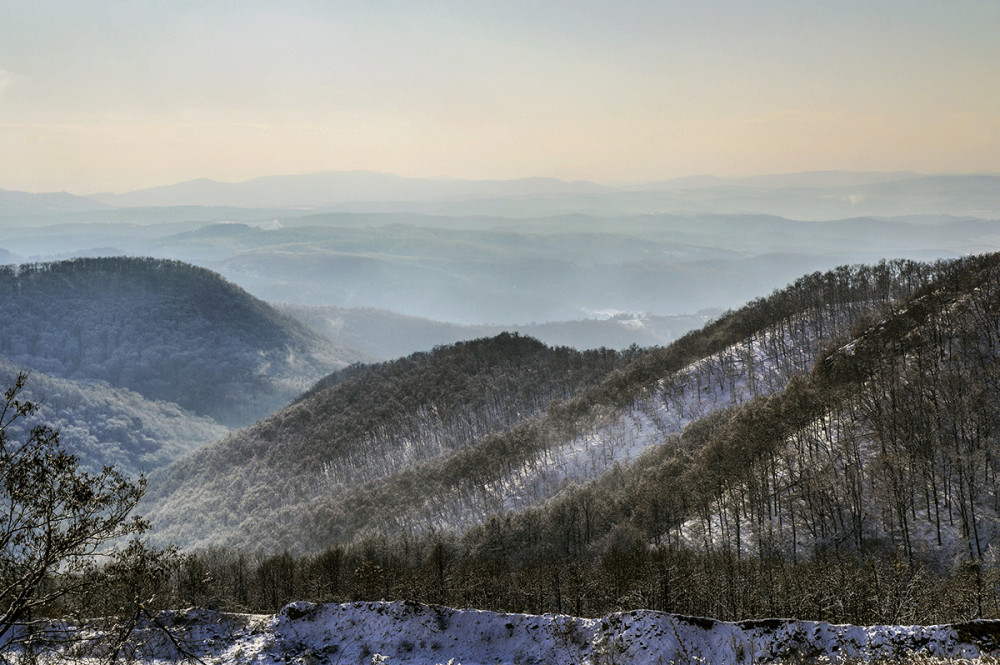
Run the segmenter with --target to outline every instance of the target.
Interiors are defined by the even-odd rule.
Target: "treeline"
[[[824,358],[811,377],[790,385],[780,396],[748,406],[725,421],[700,453],[704,472],[687,513],[698,517],[683,524],[688,536],[696,531],[707,546],[742,551],[778,552],[793,559],[822,547],[860,551],[870,542],[882,542],[907,560],[924,559],[943,567],[964,560],[981,566],[990,544],[1000,536],[996,528],[1000,497],[998,477],[1000,409],[996,367],[1000,345],[1000,267],[996,256],[971,258],[947,268],[936,281],[918,290],[885,318],[870,318]]]
[[[706,552],[668,546],[648,548],[627,540],[599,556],[555,558],[514,565],[500,556],[484,557],[471,553],[450,537],[433,535],[417,540],[375,540],[298,557],[286,552],[268,555],[216,548],[188,554],[174,564],[156,599],[162,607],[195,606],[242,612],[273,613],[290,601],[349,602],[368,600],[410,600],[423,603],[518,613],[561,613],[589,617],[641,608],[734,621],[778,617],[856,624],[931,624],[1000,617],[997,592],[1000,576],[996,567],[968,564],[943,572],[921,561],[907,561],[891,551],[874,549],[865,552],[823,551],[797,562],[780,556],[739,557],[732,551]]]

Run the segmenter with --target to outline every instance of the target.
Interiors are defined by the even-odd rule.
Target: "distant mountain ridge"
[[[511,180],[473,180],[414,178],[364,171],[339,171],[294,175],[265,176],[242,182],[223,182],[201,179],[118,194],[95,194],[92,199],[103,204],[128,207],[195,205],[264,208],[349,210],[359,212],[415,212],[453,215],[490,214],[524,217],[579,213],[590,214],[694,213],[740,214],[754,212],[808,220],[825,220],[864,215],[891,216],[930,214],[1000,216],[1000,176],[989,174],[924,175],[911,172],[866,172],[824,171],[731,178],[696,176],[630,186],[609,186],[587,181],[568,182],[552,178],[527,178]]]
[[[843,264],[874,262],[884,257],[934,260],[1000,249],[1000,220],[927,215],[902,218],[854,217],[826,222],[805,222],[765,215],[581,215],[521,218],[491,216],[455,217],[406,213],[325,213],[245,209],[236,217],[237,208],[125,208],[106,211],[106,222],[91,221],[97,213],[73,214],[58,224],[21,223],[0,228],[0,248],[8,250],[7,260],[60,260],[73,257],[123,255],[169,257],[212,269],[265,301],[346,308],[375,308],[433,320],[473,325],[571,321],[595,317],[595,312],[638,312],[656,315],[679,315],[710,307],[725,309],[782,286],[802,274]],[[590,337],[600,345],[619,347],[620,330],[606,324],[608,335]],[[569,338],[521,328],[524,332],[561,345]],[[633,338],[641,345],[661,343],[645,336]],[[162,223],[150,223],[162,214]]]
[[[330,207],[353,202],[390,201],[424,201],[476,197],[515,197],[598,193],[614,191],[610,188],[585,181],[567,182],[552,178],[529,178],[514,180],[478,180],[414,178],[364,171],[337,171],[297,175],[264,176],[241,182],[223,182],[201,179],[114,195],[95,195],[93,200],[117,206],[164,206],[187,205],[254,207]]]
[[[730,178],[691,176],[665,181],[613,186],[582,180],[570,181],[541,177],[501,180],[481,180],[414,178],[368,171],[332,171],[306,174],[264,176],[241,182],[222,182],[204,178],[117,194],[101,193],[84,197],[61,193],[38,194],[0,190],[0,219],[33,219],[75,215],[94,220],[93,215],[123,208],[201,207],[233,209],[232,217],[243,217],[239,211],[258,209],[270,217],[278,211],[328,210],[333,211],[507,216],[520,218],[572,214],[620,215],[669,213],[768,214],[803,220],[829,220],[857,216],[949,215],[988,218],[1000,217],[1000,175],[986,173],[925,175],[908,171],[890,172],[823,171]]]
[[[537,339],[550,346],[567,346],[582,350],[603,347],[622,350],[632,345],[644,347],[668,344],[691,330],[702,326],[721,311],[702,312],[694,315],[656,316],[623,313],[612,317],[509,326],[493,325],[460,325],[370,308],[313,307],[279,304],[278,308],[331,338],[380,360],[387,360],[457,342],[496,335],[504,331],[514,332]]]
[[[671,190],[734,186],[757,187],[762,188],[819,187],[826,188],[847,186],[852,187],[924,177],[920,173],[909,171],[879,172],[827,171],[810,171],[784,174],[766,174],[742,177],[725,178],[708,175],[698,176],[690,176],[636,186],[635,189],[662,189]]]
[[[32,216],[65,213],[91,212],[111,209],[113,206],[88,197],[77,196],[63,192],[41,193],[31,193],[19,191],[0,189],[0,223],[9,217],[18,216]]]

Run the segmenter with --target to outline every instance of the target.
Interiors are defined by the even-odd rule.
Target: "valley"
[[[1000,261],[994,220],[945,216],[841,219],[820,222],[712,212],[600,216],[593,211],[533,218],[427,212],[427,201],[388,211],[113,207],[47,198],[45,212],[29,210],[39,199],[10,197],[0,240],[11,262],[0,271],[0,370],[12,386],[20,373],[28,373],[21,398],[40,408],[2,428],[10,442],[30,438],[36,423],[59,430],[59,441],[91,474],[110,464],[142,484],[139,505],[150,551],[170,554],[151,576],[156,611],[198,606],[209,613],[190,620],[207,632],[252,613],[259,632],[306,614],[441,612],[440,606],[475,609],[488,623],[516,614],[519,622],[543,621],[548,647],[570,649],[582,663],[618,639],[604,629],[626,616],[659,628],[624,647],[624,663],[681,657],[680,646],[662,636],[677,616],[712,617],[731,641],[766,643],[760,662],[782,662],[799,623],[777,642],[760,641],[753,621],[769,617],[861,626],[957,624],[1000,616],[997,359],[1000,352]],[[239,631],[201,652],[204,657],[244,663],[313,654],[332,643],[319,632],[292,644],[288,627],[260,642]],[[430,662],[386,638],[359,634],[338,647],[354,661]],[[898,652],[967,655],[995,646],[922,636]],[[478,646],[439,654],[475,663],[491,659],[490,628],[447,637]],[[863,658],[878,657],[858,640],[860,628],[836,629],[837,647]],[[720,662],[742,662],[736,653],[712,646]],[[585,628],[562,647],[566,621]],[[831,654],[834,642],[816,642],[816,653]]]
[[[429,2],[12,1],[0,11],[0,665],[1000,665],[1000,11],[1000,3],[655,1]]]

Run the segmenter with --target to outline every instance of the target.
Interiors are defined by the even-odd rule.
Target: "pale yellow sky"
[[[1000,172],[1000,2],[711,2],[325,2],[140,1],[0,2],[0,188],[32,191],[115,192],[203,177],[233,181],[271,174],[360,169],[427,177],[500,178],[544,176],[605,182],[651,181],[702,173],[724,176],[828,169],[939,172]]]

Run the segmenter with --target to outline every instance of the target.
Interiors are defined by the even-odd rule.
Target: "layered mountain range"
[[[132,196],[181,196],[184,206],[134,208],[115,201],[5,192],[0,199],[0,240],[10,264],[0,274],[5,321],[0,350],[9,384],[22,369],[31,372],[25,396],[42,404],[38,421],[54,424],[85,464],[152,472],[145,505],[157,539],[191,550],[220,545],[291,554],[351,561],[358,572],[346,587],[371,598],[403,579],[429,579],[430,600],[446,598],[448,560],[459,570],[509,570],[514,577],[482,597],[507,597],[506,607],[562,609],[562,594],[620,553],[630,564],[691,571],[717,555],[745,577],[777,574],[771,564],[881,552],[957,574],[957,594],[993,556],[1000,497],[996,483],[997,256],[974,254],[996,246],[992,176],[923,177],[912,174],[805,174],[738,181],[695,179],[633,189],[558,182],[417,184],[358,174],[352,186],[398,192],[389,198],[307,202],[306,190],[332,197],[339,176],[328,174],[219,188],[212,182]],[[688,609],[736,616],[777,600],[727,597],[728,609],[706,590]],[[580,593],[578,602],[607,612],[621,597],[604,587]],[[552,574],[547,599],[525,600],[536,565]],[[261,208],[213,207],[256,186]],[[698,552],[701,559],[644,560],[637,552]],[[669,608],[679,594],[664,587],[649,592],[650,606]],[[746,209],[792,214],[800,206],[799,220],[733,212]],[[864,580],[869,568],[859,564],[841,571]],[[629,584],[672,579],[636,573]],[[284,187],[299,209],[271,196]],[[427,196],[407,201],[411,184]],[[265,586],[273,607],[282,595]],[[740,569],[752,557],[760,569]]]
[[[114,462],[128,471],[155,470],[145,508],[161,538],[184,547],[224,544],[310,552],[380,537],[416,537],[435,531],[460,535],[473,550],[500,541],[526,558],[542,546],[566,553],[598,551],[620,542],[668,542],[678,546],[800,556],[822,546],[862,548],[879,541],[928,560],[986,556],[996,538],[995,365],[1000,333],[997,255],[934,263],[898,261],[813,273],[660,347],[580,351],[508,332],[376,364],[358,363],[366,358],[205,270],[164,260],[108,258],[4,268],[2,283],[7,324],[0,346],[10,384],[17,371],[31,370],[28,397],[42,403],[41,419],[57,426],[89,465]],[[226,436],[226,426],[254,424]]]
[[[550,178],[528,178],[508,181],[410,178],[370,172],[329,172],[289,176],[268,176],[234,184],[203,179],[116,195],[104,194],[89,198],[92,202],[130,207],[191,205],[210,206],[334,208],[360,210],[443,212],[449,214],[493,214],[499,210],[514,216],[592,212],[687,212],[742,213],[749,211],[813,220],[866,215],[940,214],[994,216],[1000,212],[1000,177],[988,174],[954,175],[925,175],[909,172],[872,173],[820,172],[735,178],[691,177],[662,182],[611,186],[582,181],[568,182]]]
[[[882,541],[909,555],[941,560],[956,556],[982,557],[994,541],[997,508],[994,369],[1000,342],[1000,257],[989,255],[933,264],[899,261],[810,274],[766,298],[760,298],[665,347],[619,353],[584,353],[548,348],[533,340],[507,334],[330,375],[289,407],[154,475],[147,511],[162,536],[183,546],[225,543],[313,551],[356,543],[375,536],[406,538],[437,531],[459,534],[470,551],[504,551],[518,559],[603,551],[632,541],[803,557],[820,547],[847,547],[856,551]]]
[[[0,277],[7,324],[0,344],[7,383],[29,370],[25,397],[42,405],[36,420],[59,428],[68,447],[93,469],[111,462],[129,473],[150,472],[149,492],[141,508],[153,525],[153,539],[192,551],[177,579],[215,580],[177,594],[178,602],[271,610],[294,598],[374,598],[410,594],[423,600],[527,611],[605,612],[624,603],[737,618],[783,611],[866,622],[896,618],[900,606],[916,621],[959,616],[984,603],[998,534],[997,359],[1000,348],[1000,255],[987,254],[931,263],[898,259],[810,273],[661,346],[582,350],[551,346],[517,331],[496,333],[376,363],[344,342],[366,342],[385,350],[423,325],[428,337],[411,345],[431,345],[442,328],[385,311],[270,306],[208,270],[174,261],[115,257],[7,266]],[[833,572],[844,577],[843,585],[816,595],[797,588]],[[608,324],[655,327],[656,317],[612,316]],[[933,581],[940,597],[916,595],[916,578]],[[711,567],[720,577],[714,587],[698,576]]]

